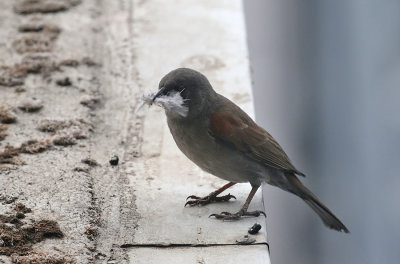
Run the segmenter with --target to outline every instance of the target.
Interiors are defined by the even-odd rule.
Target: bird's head
[[[153,98],[152,100],[164,107],[165,110],[168,117],[173,118],[194,118],[201,114],[210,104],[213,98],[215,98],[216,94],[206,77],[202,74],[194,70],[186,68],[179,68],[170,72],[162,78],[159,84],[159,90]]]

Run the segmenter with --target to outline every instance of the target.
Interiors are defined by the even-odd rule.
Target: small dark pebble
[[[15,210],[18,212],[25,213],[23,214],[27,213],[31,213],[32,212],[31,208],[26,207],[25,205],[21,203],[17,203],[15,206]]]
[[[262,226],[260,224],[256,223],[248,230],[248,233],[253,235],[258,233],[259,231],[260,229],[261,231]]]
[[[112,155],[109,161],[111,165],[116,166],[114,165],[118,165],[119,161],[119,157],[116,155]]]
[[[23,223],[19,220],[19,219],[15,217],[16,218],[13,218],[8,222],[15,225],[19,225]]]
[[[71,86],[72,84],[69,78],[70,77],[65,77],[67,78],[60,79],[56,81],[57,85],[62,86]]]
[[[17,211],[16,216],[18,219],[22,219],[25,218],[25,214],[20,212],[18,212]]]

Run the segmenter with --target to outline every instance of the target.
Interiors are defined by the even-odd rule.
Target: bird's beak
[[[161,87],[154,97],[153,96],[152,103],[153,103],[157,97],[158,97],[164,93],[165,89],[165,87]]]

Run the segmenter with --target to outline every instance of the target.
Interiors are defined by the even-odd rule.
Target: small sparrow
[[[223,212],[219,214],[212,214],[216,219],[235,220],[245,216],[258,216],[266,214],[261,211],[248,211],[249,204],[262,183],[267,183],[294,194],[301,198],[316,212],[327,227],[340,231],[349,232],[345,225],[309,190],[302,184],[296,175],[305,176],[302,172],[296,169],[282,148],[268,132],[258,125],[242,110],[235,104],[220,94],[216,93],[206,77],[202,74],[194,70],[186,68],[179,68],[168,73],[160,82],[158,92],[147,102],[161,105],[165,110],[170,131],[179,149],[192,161],[203,170],[225,180],[230,181],[226,185],[204,197],[191,195],[185,205],[204,205],[214,202],[229,201],[234,195],[217,196],[236,183],[250,182],[252,189],[242,208],[236,213]]]

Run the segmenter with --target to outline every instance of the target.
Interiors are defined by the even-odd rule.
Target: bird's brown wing
[[[211,134],[217,139],[236,148],[249,157],[271,167],[303,176],[306,176],[296,169],[291,163],[289,158],[278,143],[276,141],[269,133],[259,126],[245,113],[240,108],[231,105],[233,109],[225,109],[214,114],[210,117],[209,130]]]

